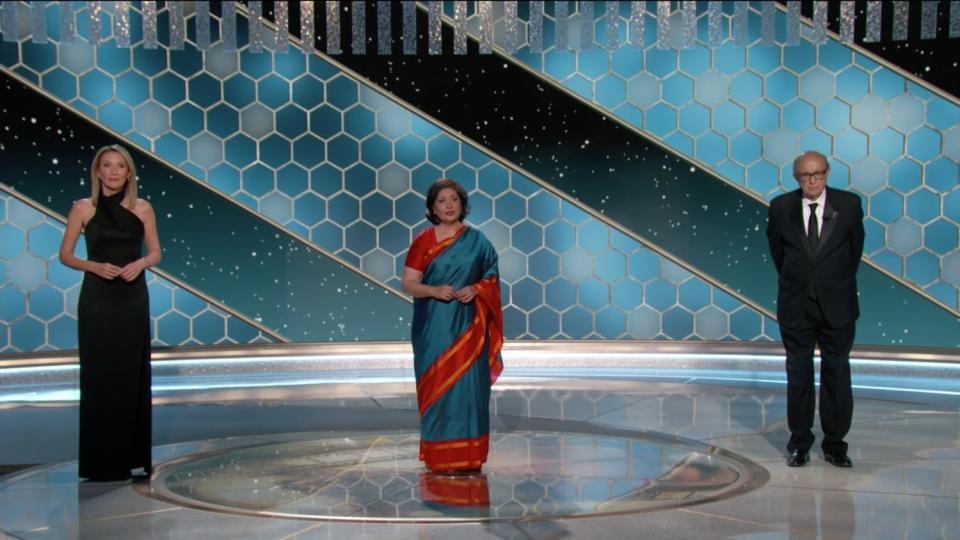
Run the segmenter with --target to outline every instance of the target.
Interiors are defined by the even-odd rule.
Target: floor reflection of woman
[[[80,415],[79,476],[92,481],[117,481],[131,478],[133,469],[142,469],[146,475],[151,472],[151,417],[150,328],[148,293],[143,271],[159,262],[161,255],[153,209],[147,201],[137,198],[136,172],[131,156],[122,146],[112,145],[101,148],[95,155],[91,169],[92,197],[75,202],[70,212],[59,255],[64,265],[84,272],[77,310],[80,375]],[[81,231],[86,239],[87,259],[82,259],[73,254]]]
[[[500,354],[503,341],[501,308],[496,251],[481,232],[462,223],[469,211],[468,197],[462,186],[449,179],[440,179],[429,188],[426,201],[427,217],[433,225],[418,234],[409,249],[402,278],[403,290],[415,298],[412,337],[421,433],[420,458],[431,471],[447,473],[475,472],[480,470],[488,455],[489,405],[491,386],[502,370]]]

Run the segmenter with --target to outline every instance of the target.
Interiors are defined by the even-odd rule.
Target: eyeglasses
[[[826,170],[820,170],[807,173],[798,173],[797,176],[798,180],[803,181],[807,181],[814,180],[818,181],[824,179],[828,171]]]

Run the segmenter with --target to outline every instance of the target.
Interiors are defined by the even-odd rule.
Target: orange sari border
[[[489,435],[485,434],[479,437],[464,439],[439,441],[435,442],[420,440],[419,457],[431,471],[437,472],[478,469],[486,462],[489,448]]]
[[[462,377],[479,357],[488,335],[490,339],[488,346],[488,363],[490,368],[491,384],[496,381],[503,369],[500,353],[503,345],[502,316],[498,279],[495,275],[474,284],[477,294],[475,300],[476,314],[472,323],[467,329],[423,374],[417,384],[418,410],[420,416]]]
[[[460,507],[489,506],[489,489],[486,475],[456,476],[428,473],[420,473],[420,488],[421,500],[428,503],[434,503]]]
[[[436,243],[427,250],[423,257],[422,267],[425,268],[448,247],[453,244],[466,229],[465,225],[461,224],[460,228],[450,237]],[[434,228],[434,239],[436,233]]]
[[[504,342],[502,312],[500,301],[500,292],[498,276],[491,276],[474,285],[478,292],[478,308],[486,312],[487,323],[486,328],[489,336],[488,353],[488,362],[490,370],[491,384],[496,382],[503,370],[503,366],[501,354],[502,348]]]

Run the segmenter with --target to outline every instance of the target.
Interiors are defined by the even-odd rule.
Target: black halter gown
[[[84,276],[78,304],[78,335],[80,370],[80,413],[79,476],[94,481],[114,481],[131,478],[131,469],[143,468],[148,474],[151,469],[151,406],[150,327],[148,293],[145,277],[142,273],[135,281],[128,282],[119,277],[109,281],[87,271]],[[120,204],[124,195],[122,191],[114,196],[100,196],[95,214],[87,224],[84,232],[89,260],[123,266],[141,257],[145,226],[139,218]]]

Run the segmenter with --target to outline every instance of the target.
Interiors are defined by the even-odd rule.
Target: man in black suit
[[[859,196],[825,186],[830,169],[826,156],[809,150],[795,159],[792,172],[801,188],[774,198],[770,203],[767,233],[771,255],[779,275],[778,285],[777,314],[786,355],[788,425],[790,430],[787,464],[792,467],[804,466],[809,460],[809,451],[815,439],[812,431],[815,407],[813,356],[815,346],[819,346],[821,357],[820,416],[824,436],[821,446],[826,461],[840,467],[852,467],[844,438],[851,425],[853,406],[849,358],[855,335],[855,322],[859,315],[856,276],[864,244],[863,213]]]

